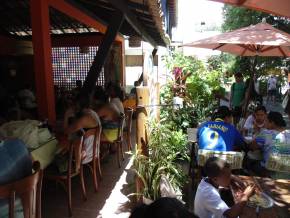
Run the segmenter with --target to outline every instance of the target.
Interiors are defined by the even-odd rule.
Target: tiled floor
[[[134,181],[133,174],[129,169],[132,164],[129,154],[125,154],[125,160],[122,164],[120,170],[117,165],[116,154],[109,155],[103,162],[102,165],[103,178],[99,183],[99,187],[98,192],[94,192],[92,177],[87,168],[85,179],[87,190],[87,201],[83,201],[79,177],[74,178],[72,184],[72,194],[73,216],[75,218],[112,218],[116,217],[125,218],[129,217],[130,211],[132,204],[127,196],[129,193],[134,192]],[[54,183],[44,181],[42,205],[43,205],[43,209],[42,213],[44,218],[59,218],[68,217],[68,211],[67,207],[66,194],[61,186]],[[126,149],[126,143],[124,147]],[[134,136],[133,132],[132,136]],[[134,143],[133,137],[132,138]]]

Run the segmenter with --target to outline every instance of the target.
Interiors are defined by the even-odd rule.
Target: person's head
[[[101,86],[96,86],[94,91],[93,98],[94,100],[99,101],[105,103],[107,98],[107,95],[103,87]]]
[[[232,123],[232,113],[228,107],[226,106],[220,106],[214,113],[214,119],[221,119],[225,122],[228,123]]]
[[[234,76],[236,81],[238,83],[243,81],[243,76],[241,72],[237,72],[237,74],[236,72]]]
[[[263,123],[265,120],[267,116],[267,112],[266,108],[262,105],[260,105],[256,107],[254,112],[254,116],[257,123]]]
[[[231,172],[230,165],[225,161],[217,157],[210,157],[206,162],[204,166],[204,171],[207,176],[214,184],[218,186],[227,187],[230,185],[231,177]]]
[[[77,102],[76,108],[78,112],[81,112],[82,110],[90,107],[90,99],[89,95],[81,94],[79,94],[76,99],[76,104]]]
[[[272,111],[268,113],[266,125],[267,129],[276,129],[286,127],[286,123],[284,119],[283,118],[282,114],[278,112],[277,112]]]
[[[80,80],[76,80],[76,87],[78,88],[82,88],[82,81]]]
[[[133,210],[130,216],[130,218],[165,218],[163,217],[170,218],[196,218],[196,216],[188,211],[182,203],[178,200],[176,198],[162,197],[153,202],[152,204],[148,205],[144,205],[144,204],[139,206]]]
[[[116,84],[113,84],[108,91],[110,97],[113,98],[118,98],[122,101],[124,97],[123,94],[122,90],[120,86]]]

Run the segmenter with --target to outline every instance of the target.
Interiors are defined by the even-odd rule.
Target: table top
[[[255,177],[256,181],[263,191],[273,199],[275,203],[273,207],[268,209],[260,209],[259,216],[257,217],[262,218],[289,218],[290,216],[290,180],[278,179],[280,180],[275,180],[268,178]],[[242,218],[257,218],[255,208],[251,208],[247,206],[244,209],[243,214],[239,217]],[[242,179],[248,182],[255,182],[253,178],[252,177],[242,176],[238,176]]]

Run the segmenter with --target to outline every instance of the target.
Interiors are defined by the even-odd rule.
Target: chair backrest
[[[74,173],[80,172],[79,171],[81,164],[82,156],[82,152],[83,142],[84,136],[83,135],[81,136],[76,138],[70,142],[69,147],[69,155],[67,172],[69,176],[68,175],[68,179],[72,174],[74,169]],[[73,170],[73,162],[75,160],[75,167]]]
[[[83,145],[84,147],[84,143],[86,139],[87,138],[91,136],[95,137],[93,139],[93,156],[91,157],[99,157],[100,151],[100,144],[102,128],[101,126],[98,126],[95,128],[90,129],[85,132],[83,141]]]
[[[132,127],[132,123],[133,111],[135,111],[131,108],[125,108],[126,123],[127,131],[130,132],[131,132]]]
[[[126,119],[125,114],[121,113],[119,117],[119,121],[118,132],[118,136],[117,140],[123,140],[123,132],[125,124]]]
[[[43,173],[40,167],[40,163],[36,161],[33,165],[34,172],[33,174],[13,182],[5,185],[0,185],[0,199],[7,199],[9,206],[9,218],[14,218],[14,211],[16,196],[20,198],[23,208],[24,218],[41,218],[41,199],[42,179]]]

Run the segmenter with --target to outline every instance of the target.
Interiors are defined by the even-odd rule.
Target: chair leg
[[[72,199],[71,186],[71,178],[68,178],[67,183],[67,189],[68,205],[68,209],[69,217],[72,217],[72,201],[71,197]]]
[[[98,171],[100,178],[101,180],[102,178],[102,173],[100,161],[100,157],[97,158]]]
[[[119,142],[121,150],[122,159],[124,162],[124,156],[123,145],[123,141],[121,141]]]
[[[128,151],[131,151],[132,150],[131,137],[131,132],[129,131],[126,133],[127,137],[127,141]]]
[[[119,169],[121,167],[120,158],[120,147],[119,143],[114,143],[117,147],[117,162]]]
[[[95,192],[97,192],[98,188],[97,173],[97,166],[96,168],[97,163],[97,159],[95,158],[94,158],[92,163],[93,165],[93,179]]]
[[[80,175],[81,185],[82,189],[83,199],[85,202],[87,200],[86,191],[84,179],[83,164],[81,164],[80,169]]]

